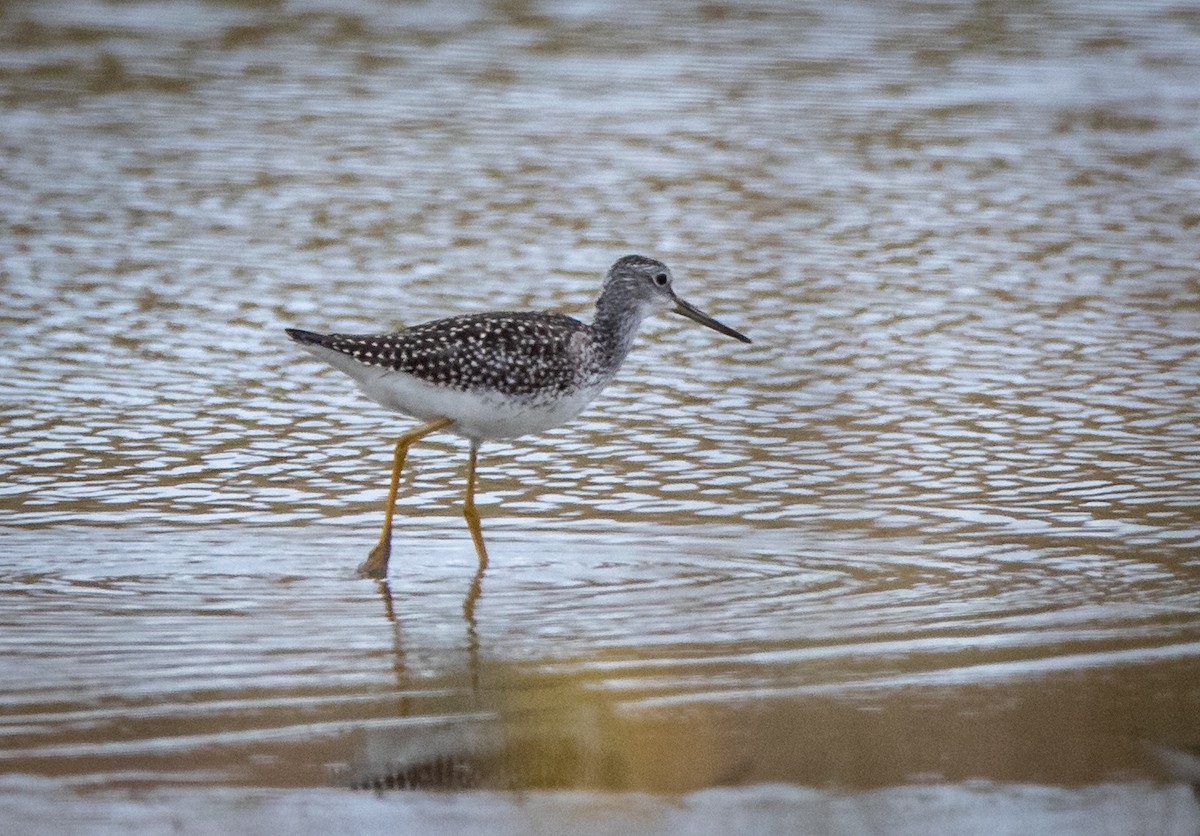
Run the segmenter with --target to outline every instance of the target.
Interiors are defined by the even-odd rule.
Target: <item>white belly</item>
[[[493,439],[502,439],[540,432],[560,425],[576,417],[600,392],[607,381],[562,396],[509,399],[489,391],[466,391],[433,385],[411,375],[361,363],[339,352],[316,345],[303,345],[311,353],[348,374],[368,397],[385,408],[425,421],[445,416],[455,422],[447,430],[476,442]]]

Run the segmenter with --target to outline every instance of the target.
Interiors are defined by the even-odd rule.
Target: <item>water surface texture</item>
[[[1190,2],[503,3],[215,2],[13,2],[0,5],[0,811],[23,832],[360,832],[385,822],[433,834],[490,826],[504,832],[1037,832],[1196,833],[1200,694],[1200,15]],[[754,338],[746,347],[672,315],[649,320],[617,381],[578,421],[540,437],[484,445],[478,498],[493,560],[481,575],[460,512],[467,446],[445,435],[414,448],[402,489],[389,584],[352,576],[377,535],[393,438],[409,426],[287,341],[283,327],[369,332],[487,308],[560,310],[587,318],[605,268],[629,252],[670,263],[680,295]]]

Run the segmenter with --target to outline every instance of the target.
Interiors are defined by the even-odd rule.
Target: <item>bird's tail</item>
[[[325,335],[305,330],[292,328],[284,329],[289,337],[298,343],[309,345],[326,345],[329,338]]]

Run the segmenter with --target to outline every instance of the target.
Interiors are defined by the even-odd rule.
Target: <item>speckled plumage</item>
[[[408,374],[433,385],[448,387],[461,391],[484,390],[512,398],[555,396],[584,387],[607,372],[600,360],[604,354],[595,350],[587,325],[566,315],[547,312],[492,312],[457,316],[421,324],[394,334],[378,335],[317,334],[289,330],[294,339],[332,349],[368,366]]]
[[[672,310],[741,340],[746,338],[703,314],[674,295],[669,269],[659,261],[641,256],[625,256],[608,270],[591,325],[552,312],[493,312],[455,316],[425,323],[391,334],[363,335],[327,334],[288,328],[289,337],[352,377],[368,397],[390,409],[427,421],[442,416],[454,420],[449,430],[475,441],[539,432],[570,420],[590,402],[614,376],[631,346],[643,318],[656,311]]]

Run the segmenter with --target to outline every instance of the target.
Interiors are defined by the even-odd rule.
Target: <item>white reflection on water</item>
[[[0,783],[0,809],[9,821],[31,822],[29,834],[57,834],[66,829],[114,827],[152,833],[174,821],[237,823],[254,831],[345,833],[417,830],[435,836],[468,830],[514,832],[568,829],[575,833],[635,832],[649,836],[725,834],[732,819],[748,832],[820,832],[834,835],[885,832],[898,836],[939,832],[1016,834],[1033,832],[1092,833],[1100,820],[1110,832],[1167,836],[1191,836],[1200,821],[1185,788],[1111,783],[1069,788],[1046,788],[975,781],[947,788],[916,785],[853,793],[784,786],[709,789],[675,798],[656,798],[645,794],[543,793],[461,795],[432,792],[387,798],[327,790],[234,792],[224,789],[177,787],[135,795],[90,792],[83,797],[63,792],[49,782],[21,778]]]

